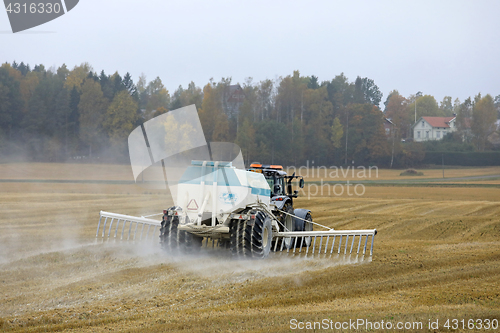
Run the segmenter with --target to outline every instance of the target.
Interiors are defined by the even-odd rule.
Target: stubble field
[[[361,319],[373,322],[422,322],[424,332],[429,321],[439,320],[439,331],[453,331],[442,327],[447,319],[500,319],[500,188],[495,180],[464,180],[463,186],[417,186],[367,186],[363,196],[317,195],[296,200],[295,206],[311,209],[315,221],[336,229],[378,229],[373,258],[338,257],[318,259],[275,256],[263,261],[237,261],[226,255],[208,254],[196,257],[174,257],[162,251],[152,242],[96,241],[95,233],[100,210],[136,215],[155,213],[169,205],[167,194],[125,183],[104,182],[107,180],[132,180],[128,167],[77,165],[0,165],[0,178],[10,180],[0,184],[0,331],[28,332],[188,331],[192,332],[225,331],[285,332],[291,330],[291,319],[301,323],[327,321],[338,322]],[[456,178],[500,174],[500,168],[449,170]],[[39,182],[49,180],[105,180],[85,183],[57,182]],[[394,171],[382,171],[387,179],[398,179]],[[429,172],[430,176],[440,177],[439,170]]]

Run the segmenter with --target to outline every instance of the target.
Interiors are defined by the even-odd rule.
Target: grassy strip
[[[133,181],[119,180],[75,180],[53,179],[0,179],[0,183],[69,183],[88,184],[92,184],[115,185],[132,185],[137,184]],[[153,184],[158,182],[141,182],[147,184]]]
[[[350,185],[362,184],[367,186],[371,186],[404,187],[453,187],[484,188],[500,188],[500,184],[485,184],[463,183],[449,183],[427,182],[403,182],[371,181],[349,181]],[[306,182],[306,184],[324,185],[347,184],[347,181],[336,181],[322,182],[315,181],[311,182]]]

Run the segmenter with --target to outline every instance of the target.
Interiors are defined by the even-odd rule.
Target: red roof
[[[429,123],[432,127],[442,127],[447,128],[451,127],[449,125],[450,121],[454,119],[456,117],[422,117],[425,121]]]

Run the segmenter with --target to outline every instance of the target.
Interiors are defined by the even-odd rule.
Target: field
[[[400,170],[380,170],[377,184],[367,185],[363,195],[328,195],[327,191],[310,195],[308,185],[321,180],[321,176],[308,176],[304,195],[294,206],[312,209],[315,221],[337,229],[378,229],[373,257],[296,258],[275,256],[263,261],[236,261],[226,255],[218,256],[211,253],[195,257],[174,257],[162,251],[152,242],[121,242],[96,240],[95,233],[100,210],[139,215],[155,213],[169,205],[168,194],[130,184],[131,172],[127,166],[42,164],[0,164],[0,271],[0,332],[34,332],[183,331],[198,332],[227,331],[280,332],[291,331],[291,321],[299,323],[356,321],[422,323],[423,330],[409,328],[405,331],[464,331],[460,325],[456,330],[444,328],[447,319],[470,320],[500,319],[500,168],[445,169],[445,175],[453,180],[442,180],[442,169],[423,170],[425,180],[415,184],[405,184],[407,177],[399,177]],[[439,329],[427,329],[429,321],[439,323]],[[343,177],[327,181],[346,181],[354,178]],[[362,325],[355,331],[371,331]],[[392,185],[386,181],[403,180]]]

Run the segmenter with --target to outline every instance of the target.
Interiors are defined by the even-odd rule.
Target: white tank
[[[191,166],[188,167],[182,176],[177,186],[177,196],[176,205],[181,208],[183,212],[187,214],[190,223],[197,223],[200,219],[200,214],[202,214],[201,220],[205,220],[215,215],[220,224],[224,219],[224,216],[231,213],[237,212],[249,205],[259,201],[269,206],[270,198],[270,187],[262,174],[239,169],[233,167],[231,162],[192,161]]]

